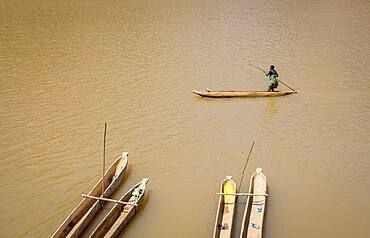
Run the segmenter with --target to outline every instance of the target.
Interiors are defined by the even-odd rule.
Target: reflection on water
[[[266,105],[266,110],[268,114],[272,117],[278,113],[278,108],[276,100],[276,98],[268,98]]]
[[[368,237],[370,216],[369,134],[370,98],[369,63],[370,37],[368,1],[291,1],[218,1],[91,1],[12,1],[6,0],[1,2],[0,41],[0,120],[0,179],[0,237],[44,237],[50,235],[81,199],[80,194],[88,192],[101,176],[103,124],[108,121],[107,166],[124,151],[130,151],[128,176],[113,198],[117,198],[143,177],[149,177],[149,198],[143,208],[124,232],[125,237],[209,237],[212,233],[217,205],[216,193],[225,175],[232,175],[238,181],[251,141],[256,141],[252,159],[248,164],[246,175],[262,166],[270,183],[265,238],[328,237]],[[203,100],[192,94],[191,89],[214,89],[265,90],[267,81],[262,73],[250,67],[249,63],[265,69],[272,63],[279,69],[280,78],[301,92],[294,95],[274,98]],[[103,216],[105,211],[95,220],[96,225]],[[247,190],[245,181],[241,190]],[[278,90],[285,90],[282,84]]]

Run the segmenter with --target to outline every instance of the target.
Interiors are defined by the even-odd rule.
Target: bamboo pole
[[[249,64],[250,66],[261,71],[265,74],[266,74],[266,71],[263,69],[258,67],[251,64]]]
[[[106,140],[106,134],[107,128],[107,124],[105,121],[104,126],[104,133],[103,150],[103,162],[102,179],[102,197],[104,194],[104,183],[105,167],[105,156]],[[101,201],[101,206],[103,209],[103,204]]]
[[[246,162],[243,169],[241,179],[239,185],[239,187],[237,191],[240,191],[241,186],[243,181],[245,169],[246,169],[250,156],[253,149],[254,145],[255,142],[253,140],[253,142],[250,149]]]
[[[228,195],[243,196],[268,196],[268,194],[261,194],[245,193],[215,193],[218,195]]]
[[[97,197],[83,194],[81,194],[82,197],[98,200],[103,201],[112,202],[125,205],[129,205],[138,206],[138,204],[134,203],[127,202],[123,202],[118,200],[110,199],[101,197]]]
[[[280,82],[291,90],[295,92],[298,92],[296,90],[292,88],[281,80],[282,79],[278,79],[279,83]]]

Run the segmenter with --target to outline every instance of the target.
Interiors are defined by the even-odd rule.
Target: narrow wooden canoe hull
[[[75,237],[79,235],[86,229],[90,222],[97,212],[96,205],[100,202],[89,198],[83,198],[79,204],[68,216],[55,232],[52,236],[52,238]],[[127,166],[128,154],[127,152],[124,152],[110,167],[106,172],[104,176],[104,193],[103,197],[109,197],[120,184],[125,174]],[[102,177],[98,182],[88,194],[88,195],[98,197],[102,197]]]
[[[149,179],[145,177],[143,180],[134,186],[118,200],[120,201],[127,202],[136,202],[137,206],[130,205],[116,204],[107,215],[94,231],[89,238],[113,237],[111,238],[117,237],[120,233],[127,225],[140,208],[143,202],[147,183]],[[142,191],[139,196],[133,196],[132,194],[136,188]]]
[[[203,97],[221,98],[236,97],[271,97],[282,96],[297,93],[296,91],[277,91],[273,92],[263,91],[216,91],[206,91],[192,90],[193,93]]]
[[[236,199],[236,195],[220,195],[218,206],[214,228],[213,238],[230,238],[232,233],[233,222],[235,207]],[[221,184],[220,193],[236,193],[236,183],[233,181],[231,176],[227,176],[227,177]]]
[[[262,238],[263,228],[264,213],[265,213],[266,196],[254,196],[252,197],[248,196],[242,222],[241,232],[240,238]],[[266,177],[262,172],[262,168],[257,168],[255,173],[251,177],[250,185],[249,189],[249,193],[260,194],[266,194],[267,190],[267,181]]]

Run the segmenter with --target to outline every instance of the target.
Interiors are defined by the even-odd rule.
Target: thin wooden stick
[[[251,64],[249,64],[250,66],[256,69],[262,71],[266,76],[267,72],[261,68],[258,67]],[[280,82],[291,90],[295,92],[297,92],[296,90],[289,86],[281,80],[279,79],[277,80]]]
[[[253,140],[253,142],[250,149],[246,162],[243,169],[241,179],[239,185],[239,187],[237,191],[240,191],[241,186],[243,181],[245,169],[246,169],[250,156],[253,149],[254,145],[255,142]]]
[[[267,72],[261,68],[258,67],[251,64],[249,64],[250,66],[261,71],[262,71],[266,76]]]
[[[277,80],[280,82],[291,90],[295,92],[297,92],[297,91],[289,86],[280,79]]]
[[[107,124],[105,121],[104,126],[104,134],[103,151],[103,162],[102,179],[102,197],[104,194],[104,182],[105,166],[105,156],[106,140],[106,134],[107,128]],[[103,205],[101,202],[101,206],[103,209]]]
[[[244,193],[215,193],[218,195],[228,195],[243,196],[268,196],[268,194],[260,194]]]
[[[105,198],[101,197],[97,197],[83,194],[81,194],[81,196],[87,198],[94,199],[102,201],[112,202],[121,204],[125,205],[129,205],[138,206],[138,204],[136,203],[124,202],[112,199]]]

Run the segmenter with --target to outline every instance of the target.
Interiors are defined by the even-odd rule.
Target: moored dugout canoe
[[[88,226],[101,207],[100,206],[104,203],[88,198],[83,198],[81,202],[78,205],[68,216],[54,233],[51,238],[72,237],[78,237]],[[104,194],[102,194],[102,183],[103,179],[101,178],[98,182],[88,194],[88,195],[96,197],[109,197],[120,184],[125,174],[127,166],[128,154],[127,152],[124,152],[110,167],[106,172],[104,176]]]
[[[265,210],[266,196],[248,196],[243,217],[240,238],[262,238],[263,228],[263,223]],[[260,195],[266,194],[267,188],[267,181],[266,177],[263,173],[261,168],[257,168],[256,171],[252,174],[250,183],[249,192],[256,195],[262,194]]]
[[[220,190],[221,196],[220,194],[219,200],[216,218],[214,229],[213,238],[230,238],[232,233],[233,222],[235,207],[236,199],[236,195],[230,195],[236,193],[236,183],[232,180],[232,176],[226,176],[226,178],[221,184]],[[229,195],[223,195],[228,193]]]
[[[232,90],[228,91],[218,91],[202,90],[204,91],[196,90],[192,90],[193,93],[203,97],[221,98],[234,97],[271,97],[282,96],[297,93],[297,91],[276,91],[272,92],[266,91],[236,91]]]
[[[127,225],[132,218],[137,212],[140,208],[143,201],[147,183],[149,179],[144,177],[141,182],[132,187],[129,191],[122,196],[119,201],[124,202],[136,204],[137,205],[123,204],[117,203],[111,210],[90,236],[90,238],[113,237],[111,238],[117,237],[120,233]]]

